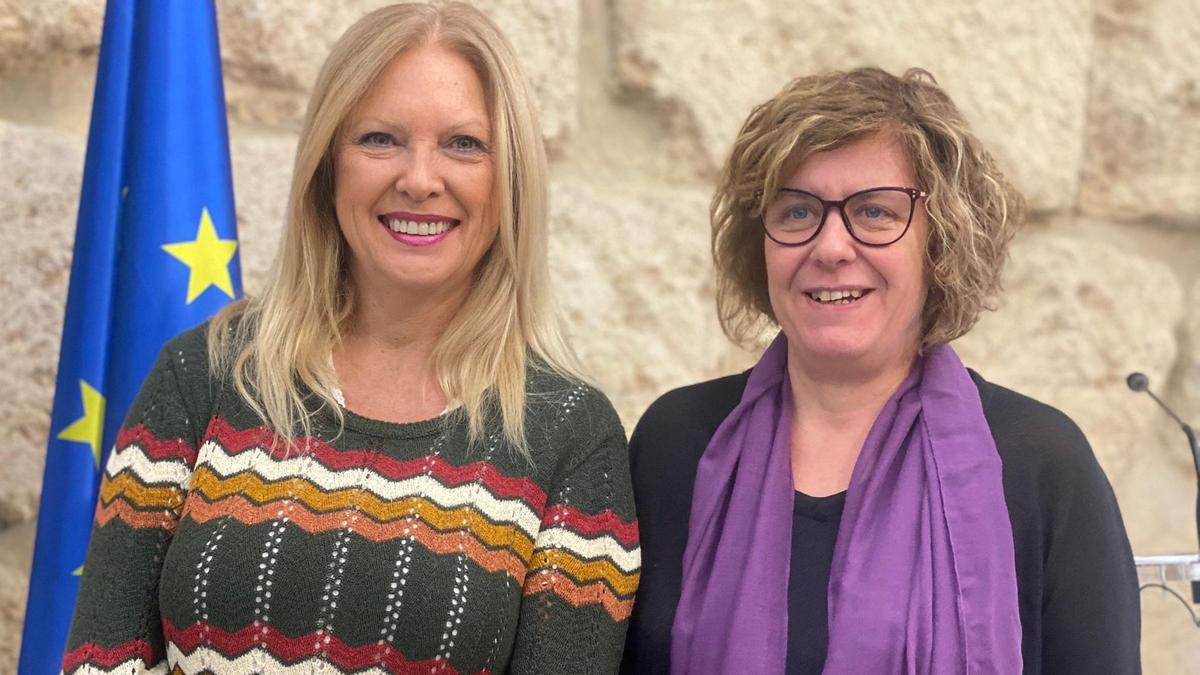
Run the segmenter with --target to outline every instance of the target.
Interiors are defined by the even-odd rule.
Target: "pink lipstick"
[[[442,241],[460,224],[458,220],[444,216],[432,214],[421,214],[406,212],[390,212],[378,217],[379,222],[393,239],[410,246],[421,247],[432,246]]]

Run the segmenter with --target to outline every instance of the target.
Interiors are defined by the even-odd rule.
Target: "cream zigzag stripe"
[[[177,458],[155,460],[148,456],[143,449],[134,443],[114,451],[110,456],[106,470],[110,476],[115,476],[123,470],[131,470],[144,484],[166,484],[186,486],[190,481],[191,472],[186,463]]]
[[[133,657],[128,661],[115,665],[110,669],[103,669],[86,663],[73,671],[73,675],[113,675],[117,673],[121,675],[166,675],[168,671],[167,663],[160,663],[148,669],[144,667],[140,657]],[[64,675],[61,669],[59,675]]]
[[[167,649],[169,663],[189,673],[210,670],[217,673],[261,673],[265,675],[309,675],[320,670],[320,666],[332,667],[324,660],[314,657],[289,665],[280,662],[268,650],[261,648],[254,648],[235,658],[229,658],[205,646],[198,647],[190,654],[186,655],[172,642]],[[367,669],[354,671],[356,675],[391,675],[391,671],[381,667],[374,667]]]
[[[553,548],[562,548],[583,559],[597,559],[603,557],[610,559],[625,573],[636,572],[640,566],[640,546],[631,551],[624,549],[613,537],[606,535],[590,539],[585,538],[570,530],[562,527],[551,527],[541,532],[537,537],[535,544],[535,551]]]
[[[266,481],[273,482],[298,476],[327,491],[351,488],[367,490],[384,501],[394,501],[409,497],[425,497],[445,510],[467,506],[479,511],[495,523],[511,523],[525,532],[531,539],[537,536],[541,522],[540,517],[521,500],[497,498],[485,488],[480,490],[476,484],[470,483],[450,488],[431,476],[423,475],[396,481],[361,467],[345,470],[333,471],[314,461],[301,473],[301,457],[277,460],[258,447],[230,456],[216,442],[208,441],[202,447],[197,464],[206,466],[219,476],[226,479],[241,472],[252,470]]]

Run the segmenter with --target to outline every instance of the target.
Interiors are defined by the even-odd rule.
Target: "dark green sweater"
[[[201,671],[242,672],[608,673],[616,670],[638,580],[640,556],[623,429],[608,400],[596,389],[530,368],[526,416],[532,466],[511,451],[497,425],[490,425],[485,442],[469,450],[465,422],[453,415],[413,424],[392,424],[348,414],[341,434],[331,413],[318,416],[313,438],[289,453],[230,387],[209,373],[203,327],[188,332],[167,344],[133,405],[108,462],[64,666],[65,672]]]

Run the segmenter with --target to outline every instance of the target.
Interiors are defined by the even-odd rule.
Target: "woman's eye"
[[[449,143],[449,147],[453,150],[459,152],[468,153],[482,151],[486,150],[486,146],[483,141],[475,137],[466,135],[460,135],[452,138]]]
[[[800,220],[807,219],[809,216],[809,210],[804,207],[794,207],[788,213],[788,217],[793,219]]]
[[[872,205],[867,205],[860,210],[861,214],[868,218],[875,219],[886,217],[889,213],[881,207]]]
[[[369,132],[364,134],[357,139],[356,143],[361,145],[382,147],[389,146],[394,144],[394,140],[391,135],[383,132]]]

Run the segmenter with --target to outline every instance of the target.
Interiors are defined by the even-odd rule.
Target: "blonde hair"
[[[431,360],[445,396],[462,404],[472,442],[481,439],[486,421],[498,413],[506,439],[527,458],[525,430],[526,366],[530,364],[578,379],[578,363],[563,335],[548,287],[546,157],[533,100],[511,46],[489,18],[465,3],[400,4],[373,11],[351,26],[335,44],[314,85],[297,151],[282,244],[262,295],[228,307],[215,318],[209,334],[209,354],[218,372],[228,373],[238,393],[276,434],[287,440],[298,432],[311,436],[311,416],[325,406],[344,424],[344,415],[332,396],[337,380],[331,357],[356,306],[355,292],[347,270],[347,249],[335,216],[332,148],[339,129],[386,65],[405,51],[433,42],[465,57],[482,81],[491,118],[496,181],[493,195],[499,207],[499,233],[477,268],[470,293],[435,347]],[[305,388],[317,397],[306,404]]]
[[[929,194],[924,202],[929,224],[926,258],[929,288],[922,314],[921,349],[965,335],[1001,290],[1000,277],[1009,242],[1024,219],[1024,198],[1007,180],[952,101],[926,70],[910,69],[899,78],[877,68],[861,68],[794,79],[777,95],[754,109],[742,128],[722,172],[711,207],[713,256],[717,274],[718,311],[721,324],[728,337],[742,344],[752,344],[766,322],[777,323],[768,297],[761,216],[769,197],[814,153],[834,149],[878,133],[893,136],[905,150],[921,188]]]

